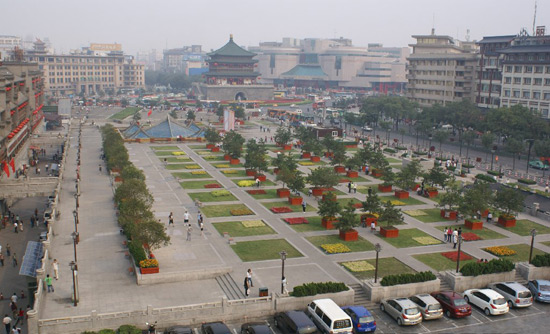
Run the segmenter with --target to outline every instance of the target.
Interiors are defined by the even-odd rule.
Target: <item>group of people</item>
[[[353,190],[353,193],[357,193],[357,184],[351,181],[349,181],[348,186],[348,193],[351,193]]]
[[[451,227],[445,227],[443,231],[444,233],[444,241],[449,243],[453,242],[453,249],[456,248],[459,239],[459,235],[460,237],[462,233],[462,230],[460,226],[457,230],[455,227],[454,231]]]
[[[186,210],[184,214],[184,226],[187,226],[187,230],[186,241],[191,241],[192,237],[192,230],[193,230],[192,226],[190,222],[190,215],[188,211]],[[199,211],[197,215],[197,222],[198,226],[200,229],[201,236],[204,236],[204,218],[201,212]],[[169,216],[168,217],[168,226],[172,226],[173,227],[175,226],[174,221],[174,217],[173,212],[170,212]]]
[[[20,297],[14,292],[10,299],[10,308],[12,312],[11,318],[7,313],[3,319],[3,323],[5,327],[7,334],[21,334],[21,329],[18,324],[24,325],[24,321],[27,313],[30,309],[30,305],[27,305],[27,311],[23,310],[23,308],[17,306],[18,301],[25,298],[23,290]],[[12,324],[12,323],[13,321],[16,321]]]

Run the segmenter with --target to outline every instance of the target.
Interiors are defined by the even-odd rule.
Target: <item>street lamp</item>
[[[378,282],[377,281],[378,270],[378,266],[379,252],[380,252],[382,248],[380,244],[378,243],[376,243],[375,246],[376,255],[375,270],[374,283]]]
[[[74,195],[76,202],[76,208],[79,208],[79,195],[80,194],[76,193]]]
[[[75,261],[71,261],[70,264],[69,264],[72,271],[73,287],[73,295],[72,297],[73,301],[73,305],[76,307],[78,303],[78,292],[76,274],[77,276],[77,265]]]
[[[529,256],[529,262],[527,263],[531,264],[532,255],[534,243],[534,240],[537,233],[537,231],[536,229],[532,229],[530,233],[532,238],[531,241],[530,251]]]
[[[458,238],[458,249],[457,262],[456,273],[459,273],[460,258],[461,252],[461,245],[463,240],[461,235],[459,235]]]
[[[283,281],[285,276],[284,271],[284,266],[287,255],[287,252],[283,250],[279,253],[281,257],[282,263],[282,267],[281,284],[281,294],[285,293],[284,292],[284,288]]]
[[[491,150],[491,155],[492,153],[491,160],[491,168],[489,169],[493,170],[494,154],[496,151],[496,146],[493,146]]]
[[[78,232],[73,232],[72,231],[71,236],[73,240],[74,256],[74,261],[76,264],[77,260],[77,250],[76,246],[78,242],[79,235]]]
[[[73,210],[74,222],[75,230],[74,232],[76,233],[77,237],[76,243],[78,244],[79,240],[78,225],[78,212],[77,210]]]

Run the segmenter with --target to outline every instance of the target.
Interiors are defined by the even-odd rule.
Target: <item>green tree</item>
[[[517,155],[523,151],[524,147],[523,141],[512,137],[507,139],[504,147],[506,151],[512,154],[513,156],[513,168],[515,171],[515,163]]]
[[[319,201],[318,211],[318,215],[326,219],[334,219],[341,213],[342,209],[340,203],[336,200],[336,196],[331,192],[327,192],[329,193],[325,194],[321,201]]]
[[[494,140],[495,142],[496,137],[493,133],[487,132],[482,135],[481,140],[483,147],[487,150],[485,159],[487,162],[488,152],[493,146]]]
[[[330,135],[327,134],[321,141],[322,144],[325,148],[328,153],[333,152],[336,144],[336,140]]]
[[[379,197],[375,191],[372,191],[370,195],[367,196],[365,201],[363,202],[362,203],[362,208],[364,212],[373,214],[377,212],[377,214],[381,212],[383,208],[383,204]]]
[[[162,246],[166,246],[170,244],[170,237],[166,233],[166,227],[160,222],[153,219],[147,219],[139,223],[135,223],[129,226],[131,235],[133,239],[139,241],[140,243],[148,245],[150,251],[160,248]]]
[[[442,144],[449,138],[449,134],[447,131],[441,130],[439,130],[434,133],[434,138],[439,144],[440,156],[442,159]]]
[[[335,172],[333,168],[325,167],[320,167],[312,171],[307,178],[307,182],[311,184],[317,188],[330,188],[336,186],[339,182],[340,177]]]
[[[519,190],[507,187],[500,187],[497,191],[494,197],[493,202],[495,208],[499,210],[504,211],[507,217],[518,215],[516,214],[522,211],[525,197]]]
[[[439,206],[443,209],[446,210],[454,211],[458,209],[462,200],[463,187],[456,182],[453,182],[447,189],[444,193],[439,196],[438,201]]]
[[[421,167],[419,161],[413,160],[404,167],[395,176],[395,183],[401,190],[407,191],[413,188],[416,184],[416,179],[421,173]]]
[[[245,143],[245,139],[238,133],[231,129],[224,137],[222,143],[222,147],[225,153],[229,155],[234,159],[237,159],[241,157],[243,144]]]
[[[392,201],[388,201],[383,205],[383,209],[378,219],[379,222],[381,222],[385,223],[388,228],[392,226],[402,224],[403,220],[403,217],[400,209],[396,208],[391,202]]]
[[[360,224],[360,219],[355,213],[356,208],[350,200],[346,205],[344,209],[340,211],[340,216],[336,224],[336,226],[340,231],[345,232],[352,230]]]
[[[123,168],[121,172],[121,176],[123,180],[138,179],[144,181],[145,181],[145,176],[142,170],[141,170],[137,168],[132,164],[128,164]]]
[[[346,154],[345,145],[343,142],[339,141],[335,142],[333,148],[334,152],[333,156],[331,160],[331,164],[334,166],[339,166],[345,163],[347,159]]]
[[[188,110],[187,114],[186,116],[188,121],[195,121],[196,117],[196,115],[194,111],[192,110]]]
[[[466,155],[467,159],[469,159],[469,150],[471,146],[474,142],[476,137],[476,135],[474,131],[469,130],[465,132],[464,132],[462,136],[463,141],[465,142],[467,146],[467,150]]]
[[[246,118],[245,112],[244,108],[240,106],[237,106],[232,108],[234,112],[235,118],[243,120]]]
[[[116,188],[114,198],[116,203],[120,206],[122,202],[133,198],[141,201],[149,207],[151,206],[154,200],[152,195],[150,194],[144,181],[139,179],[128,179]]]
[[[250,139],[247,143],[247,148],[245,156],[245,162],[244,166],[246,169],[250,169],[254,170],[258,173],[265,172],[268,170],[268,163],[266,159],[267,154],[267,150],[262,140],[258,144],[255,139]]]
[[[449,177],[442,168],[438,166],[434,166],[434,167],[424,174],[424,181],[430,185],[436,187],[434,186],[439,186],[444,189],[445,189],[446,186],[449,179]]]
[[[209,144],[215,144],[219,143],[222,139],[220,135],[216,129],[212,127],[208,127],[205,132],[205,138]]]
[[[281,146],[288,145],[290,142],[292,138],[292,134],[290,129],[283,127],[279,127],[276,131],[274,138],[275,142],[279,145]]]
[[[462,199],[459,204],[458,210],[462,215],[472,217],[476,216],[478,212],[482,212],[489,208],[489,204],[492,203],[493,194],[488,184],[481,181],[482,182],[475,183],[470,187],[465,189],[463,195]]]
[[[169,114],[170,116],[171,117],[175,119],[179,118],[178,117],[178,114],[176,110],[174,109],[172,110],[171,110]]]

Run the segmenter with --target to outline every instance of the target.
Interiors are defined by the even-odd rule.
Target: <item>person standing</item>
[[[355,183],[352,184],[354,194],[357,193],[357,184]]]
[[[448,233],[448,229],[446,226],[443,231],[444,233],[444,242],[448,242],[448,235],[447,231]]]
[[[4,256],[1,252],[0,254],[0,264],[3,268],[4,264]]]
[[[248,297],[249,295],[249,282],[247,277],[245,277],[244,282],[244,288],[245,296]]]
[[[348,183],[348,193],[351,193],[352,186],[352,182],[350,180]]]
[[[6,244],[6,252],[8,257],[12,256],[11,255],[11,248],[9,244],[10,243]]]
[[[306,211],[307,204],[304,198],[302,198],[302,202],[301,204],[304,214]]]
[[[18,263],[16,254],[14,251],[13,255],[12,260],[13,267],[17,267]]]
[[[201,223],[203,222],[203,218],[201,213],[200,212],[199,210],[197,217],[197,221],[200,228]]]
[[[10,299],[15,305],[17,303],[18,299],[18,297],[16,293],[14,292],[12,296],[11,295]]]
[[[58,274],[59,267],[57,259],[54,259],[53,263],[52,261],[52,267],[54,274],[55,279],[58,280],[59,275]]]
[[[261,187],[260,186],[260,181],[258,177],[257,177],[255,181],[256,183],[257,188]]]
[[[13,226],[14,226],[14,232],[17,233],[18,233],[18,222],[16,221]]]
[[[493,216],[491,212],[489,212],[486,219],[487,223],[491,223],[492,221]]]
[[[457,245],[458,241],[458,231],[455,229],[452,233],[453,249],[455,249]]]
[[[371,233],[374,233],[376,230],[376,225],[374,221],[371,221],[371,227],[370,225],[371,229]]]
[[[192,229],[191,225],[189,223],[187,230],[187,239],[185,240],[190,241],[191,241],[191,237]]]
[[[247,271],[247,279],[250,287],[253,287],[254,286],[252,280],[252,270],[249,268]]]
[[[53,281],[49,274],[48,274],[46,278],[44,280],[47,286],[47,292],[54,292]]]
[[[450,242],[448,243],[452,242],[452,230],[450,226],[447,230],[447,242]]]
[[[200,229],[201,233],[201,237],[204,237],[204,225],[202,221],[200,221],[199,224]]]
[[[185,211],[184,216],[184,224],[189,225],[189,220],[190,216],[188,212],[189,211]]]
[[[169,218],[168,226],[169,225],[170,227],[170,225],[174,226],[173,215],[173,214],[171,211],[168,218]]]
[[[5,327],[6,331],[6,334],[10,334],[11,326],[12,319],[7,315],[9,314],[5,314],[5,317],[3,319],[3,323]]]

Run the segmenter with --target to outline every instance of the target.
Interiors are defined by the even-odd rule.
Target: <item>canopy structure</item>
[[[22,263],[20,267],[19,275],[27,276],[35,278],[37,275],[36,270],[42,267],[43,249],[43,245],[41,242],[29,241],[26,248]]]
[[[134,124],[122,132],[123,136],[128,139],[155,138],[173,138],[182,137],[186,138],[197,137],[204,137],[204,130],[193,123],[189,124],[190,125],[181,124],[169,116],[166,119],[152,126],[147,126]]]

